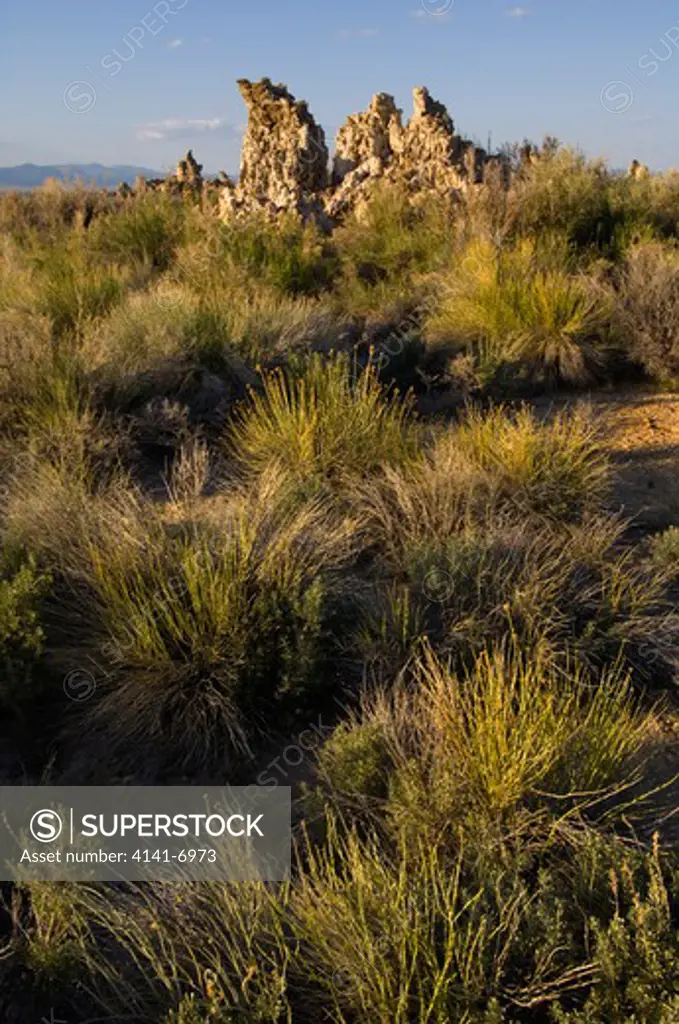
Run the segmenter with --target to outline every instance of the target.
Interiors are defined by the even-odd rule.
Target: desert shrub
[[[240,411],[229,438],[235,455],[247,470],[258,472],[273,464],[280,464],[293,476],[301,480],[317,479],[326,483],[338,482],[345,476],[366,474],[377,470],[381,464],[402,464],[415,455],[418,433],[409,416],[409,403],[387,395],[377,381],[369,366],[362,370],[345,355],[339,354],[328,360],[316,355],[287,369],[264,374],[262,394],[253,392],[251,399]]]
[[[35,276],[35,290],[37,298],[37,310],[51,320],[54,334],[58,338],[68,334],[79,336],[90,321],[108,313],[123,297],[128,277],[124,269],[97,264],[90,259],[79,237],[73,236],[59,248],[42,249],[34,252],[31,258]]]
[[[226,224],[207,220],[201,225],[193,252],[179,253],[178,266],[184,280],[202,294],[206,294],[214,281],[219,288],[220,277],[243,275],[272,288],[276,293],[286,295],[315,295],[328,285],[335,271],[335,261],[331,250],[321,234],[310,224],[305,225],[295,216],[282,217],[274,223],[263,217],[253,216],[247,220]]]
[[[474,1024],[509,1024],[521,1020],[570,1020],[564,1009],[579,1005],[590,995],[613,1016],[575,1016],[575,1020],[629,1022],[622,1008],[659,1014],[660,1006],[672,1004],[676,975],[676,924],[668,927],[666,878],[650,857],[588,830],[575,843],[562,846],[556,855],[501,858],[492,854],[478,862],[479,843],[462,841],[458,857],[451,862],[424,840],[395,847],[390,858],[374,835],[360,840],[354,832],[345,838],[332,835],[326,849],[311,852],[309,869],[290,894],[290,908],[306,941],[298,957],[322,989],[314,1002],[340,1024],[397,1021],[403,1024],[464,1020]],[[612,986],[600,981],[609,953],[590,938],[594,920],[604,933],[618,914],[647,917],[647,933],[632,938],[647,946],[640,963],[634,964],[634,953],[627,954]],[[634,880],[622,899],[610,881],[625,872]],[[632,998],[624,997],[626,967]],[[672,1016],[649,1017],[665,1024]]]
[[[62,994],[77,977],[77,967],[83,951],[87,927],[80,912],[73,885],[48,881],[34,881],[18,886],[12,892],[11,909],[15,933],[15,952],[33,977],[33,981],[42,993]]]
[[[192,407],[197,416],[214,410],[200,408],[201,397],[206,405],[226,404],[245,394],[245,382],[255,379],[232,352],[227,325],[223,316],[206,308],[181,286],[161,283],[148,290],[130,295],[113,316],[92,325],[85,333],[80,351],[83,372],[98,401],[117,410],[134,410],[155,399],[179,400]],[[212,393],[206,393],[205,375],[212,378]]]
[[[284,932],[287,887],[244,882],[236,885],[218,882],[209,885],[181,884],[128,885],[125,892],[116,894],[112,886],[79,886],[74,896],[76,911],[89,933],[96,933],[101,941],[84,941],[80,947],[80,972],[97,1009],[110,1019],[162,1020],[168,1024],[204,1024],[208,1022],[266,1024],[289,1019],[288,967],[291,957]],[[113,957],[105,951],[116,950]]]
[[[228,229],[218,223],[178,251],[174,275],[180,282],[184,293],[195,297],[203,308],[222,321],[236,351],[245,358],[257,363],[285,360],[289,355],[316,349],[327,351],[347,344],[342,340],[349,327],[346,311],[335,307],[325,294],[321,297],[280,288],[265,275],[257,275],[232,260],[228,248]]]
[[[428,551],[440,552],[450,540],[478,518],[483,519],[495,509],[495,486],[490,474],[472,461],[457,443],[454,430],[447,430],[412,463],[403,467],[385,465],[372,479],[352,480],[349,492],[358,514],[366,524],[366,533],[386,559],[390,568],[397,571],[413,557]]]
[[[679,527],[669,527],[668,529],[652,538],[650,543],[651,557],[654,563],[661,570],[666,570],[670,575],[675,576],[679,575]]]
[[[169,267],[184,236],[185,207],[180,199],[166,194],[154,192],[143,192],[124,202],[123,206],[110,214],[97,218],[88,232],[87,247],[89,252],[113,263],[148,266],[162,271]]]
[[[555,521],[574,522],[601,509],[610,479],[610,467],[601,450],[593,418],[584,405],[541,422],[526,407],[515,413],[501,407],[484,413],[470,406],[458,425],[442,432],[415,462],[404,467],[386,467],[372,480],[354,482],[350,492],[373,540],[379,544],[394,568],[407,562],[418,552],[440,552],[456,536],[501,517],[543,516]]]
[[[677,984],[679,973],[679,931],[676,918],[676,893],[668,881],[656,835],[653,852],[644,858],[631,855],[620,857],[610,867],[611,912],[603,920],[594,916],[590,919],[591,939],[598,967],[596,983],[588,994],[581,1009],[570,1012],[558,1006],[554,1014],[555,1024],[627,1024],[632,1021],[642,1020],[651,1024],[671,1024],[679,1007]]]
[[[34,558],[8,548],[0,548],[0,706],[6,710],[13,710],[31,703],[35,699],[34,686],[34,676],[44,651],[45,635],[41,619],[42,608],[49,584],[49,575],[39,569]]]
[[[452,226],[452,210],[443,202],[432,201],[416,204],[403,192],[395,188],[384,187],[358,212],[350,216],[344,225],[336,231],[334,237],[342,263],[343,277],[337,286],[345,307],[361,312],[387,307],[394,298],[417,295],[417,276],[441,267],[453,247],[455,238]]]
[[[7,191],[0,194],[0,233],[7,233],[22,244],[37,237],[52,244],[60,243],[71,228],[77,228],[92,218],[114,207],[115,202],[111,195],[102,190],[94,190],[80,184],[63,184],[53,179],[36,188],[29,191]]]
[[[410,608],[410,619],[438,650],[457,664],[465,663],[488,642],[514,635],[527,651],[547,646],[555,657],[566,657],[569,651],[594,670],[623,658],[638,682],[668,684],[674,675],[667,637],[676,637],[679,624],[667,590],[667,575],[641,562],[634,551],[620,547],[619,541],[625,525],[607,517],[586,518],[581,524],[531,526],[525,518],[493,517],[489,521],[469,524],[444,540],[404,545],[397,557],[385,550],[384,570],[406,588],[400,599]],[[390,612],[393,591],[388,590],[367,608],[363,618],[362,643],[366,658],[378,665],[403,646],[402,622]],[[411,634],[405,662],[410,660],[418,637]]]
[[[17,310],[7,310],[0,313],[0,426],[8,431],[14,429],[22,417],[23,412],[33,404],[35,393],[40,388],[44,388],[58,361],[51,334],[51,325],[48,317]]]
[[[679,225],[679,174],[675,169],[671,169],[665,173],[653,175],[649,178],[636,183],[637,188],[646,184],[649,193],[648,198],[644,197],[651,212],[655,229],[664,237],[677,237]]]
[[[602,507],[611,475],[610,466],[602,450],[601,439],[590,409],[583,405],[571,410],[558,412],[541,424],[529,409],[524,407],[514,415],[500,407],[484,414],[478,410],[468,410],[451,443],[460,448],[474,466],[490,475],[500,497],[512,501],[524,511],[567,521],[577,520],[587,513]]]
[[[534,242],[522,241],[517,248],[500,251],[475,243],[459,257],[457,265],[450,276],[442,280],[435,304],[424,325],[425,338],[437,345],[450,344],[475,351],[482,366],[482,375],[490,378],[504,366],[515,367],[514,373],[524,372],[534,378],[561,381],[584,381],[605,365],[606,333],[610,318],[609,308],[601,290],[596,290],[586,277],[570,273],[564,268],[543,268]]]
[[[50,433],[35,432],[17,453],[8,475],[4,530],[8,544],[31,552],[56,576],[62,578],[71,574],[80,580],[88,565],[84,550],[87,543],[96,543],[101,535],[108,536],[117,531],[121,542],[141,520],[136,513],[140,498],[130,489],[126,475],[120,467],[120,452],[125,443],[125,436],[113,433],[86,409],[78,411],[66,407]],[[67,627],[72,642],[77,643],[72,621]]]
[[[657,242],[633,247],[629,250],[625,264],[621,269],[615,314],[617,327],[622,336],[622,342],[631,360],[642,367],[649,376],[667,384],[679,375],[679,252],[671,246]]]
[[[530,237],[545,231],[556,229],[563,231],[571,241],[580,246],[595,244],[605,248],[612,239],[615,222],[611,199],[611,176],[602,161],[588,161],[584,155],[570,149],[553,147],[542,150],[538,158],[524,163],[514,180],[509,199],[509,219],[512,233]]]
[[[235,300],[228,308],[229,331],[234,348],[245,358],[259,364],[287,361],[290,356],[303,356],[315,351],[328,352],[348,347],[347,338],[350,333],[346,320],[323,302],[309,298],[293,298],[261,292],[243,301]]]
[[[377,701],[372,718],[360,721],[353,716],[338,725],[319,753],[319,774],[335,792],[341,794],[344,800],[350,800],[354,797],[384,799],[387,793],[389,770],[391,766],[386,728],[379,716]]]
[[[260,883],[188,885],[69,886],[67,891],[81,983],[100,1013],[110,1019],[163,1020],[170,1024],[202,1024],[209,1020],[263,1024],[286,1020],[313,1021],[324,1015],[337,1024],[445,1023],[460,1019],[475,1024],[503,1024],[532,1019],[593,1024],[639,1020],[670,1024],[676,977],[676,928],[670,870],[657,850],[651,853],[590,829],[582,829],[568,841],[500,857],[491,846],[478,858],[487,837],[464,837],[451,853],[423,841],[386,843],[375,830],[362,835],[330,817],[326,841],[302,846],[298,876],[290,883],[272,887]]]
[[[616,225],[612,254],[618,258],[625,255],[629,247],[642,241],[650,242],[676,237],[679,220],[679,174],[673,170],[664,173],[638,177],[623,175],[611,177],[611,201]]]
[[[361,717],[349,725],[342,724],[321,751],[319,761],[323,777],[340,803],[383,795],[382,812],[402,832],[434,839],[461,828],[482,829],[501,822],[508,833],[528,817],[533,829],[545,810],[560,820],[589,809],[607,788],[633,777],[631,758],[638,753],[648,732],[627,679],[617,669],[591,679],[576,664],[564,671],[543,654],[526,656],[511,644],[482,652],[468,671],[456,679],[428,649],[413,669],[414,685],[368,699]]]
[[[226,499],[214,521],[197,521],[193,527],[171,530],[153,520],[152,509],[140,509],[145,526],[133,531],[126,545],[119,536],[90,545],[89,586],[81,613],[89,617],[93,658],[102,649],[109,669],[95,713],[95,725],[106,733],[108,746],[122,757],[138,758],[152,737],[161,763],[210,766],[218,757],[235,771],[274,706],[279,713],[296,714],[317,699],[325,668],[327,682],[334,652],[332,633],[337,617],[346,613],[340,570],[353,555],[352,527],[319,501],[300,505],[285,500],[278,475],[267,474],[252,491]],[[140,531],[146,538],[138,548],[135,539]]]

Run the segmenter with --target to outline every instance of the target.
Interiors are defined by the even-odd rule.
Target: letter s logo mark
[[[63,823],[58,813],[50,809],[43,809],[34,813],[31,819],[29,827],[32,835],[37,840],[44,843],[54,841],[61,833],[63,827]]]

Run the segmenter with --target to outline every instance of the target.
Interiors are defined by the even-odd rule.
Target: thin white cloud
[[[229,137],[234,137],[239,134],[238,130],[220,118],[212,119],[165,119],[136,126],[136,137],[141,141],[178,140],[188,140],[218,132],[223,132]]]
[[[505,12],[506,16],[513,19],[522,19],[527,17],[532,13],[530,8],[522,6],[514,6],[509,8]]]
[[[379,30],[375,28],[363,28],[359,29],[344,29],[340,30],[335,34],[337,39],[344,40],[375,37],[379,34]]]
[[[177,49],[183,45],[183,38],[176,38],[168,43],[168,49]]]

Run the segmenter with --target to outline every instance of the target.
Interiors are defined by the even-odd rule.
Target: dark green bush
[[[49,577],[38,569],[34,559],[0,548],[0,707],[10,709],[30,703],[34,697],[32,684],[34,673],[43,653],[45,636],[41,620],[41,608],[49,583]]]

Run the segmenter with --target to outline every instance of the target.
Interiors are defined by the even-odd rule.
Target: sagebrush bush
[[[245,394],[245,384],[255,378],[230,348],[228,326],[223,316],[206,308],[182,286],[164,287],[162,283],[148,290],[128,296],[115,315],[91,325],[84,335],[79,355],[83,374],[98,400],[114,410],[134,411],[154,399],[182,400],[192,407],[197,417],[215,411],[221,402],[225,406]],[[205,386],[206,374],[212,379],[211,388]]]
[[[512,233],[530,237],[546,231],[561,230],[577,245],[584,246],[593,244],[604,247],[612,241],[615,222],[611,192],[612,176],[602,161],[588,161],[583,154],[566,147],[542,148],[538,158],[524,162],[514,181],[509,197],[509,219]]]
[[[336,286],[342,307],[362,314],[389,310],[396,302],[416,302],[421,288],[419,281],[422,274],[439,269],[454,246],[453,211],[446,202],[427,201],[415,206],[404,192],[394,187],[384,187],[358,212],[350,216],[334,235],[342,268],[342,276]]]
[[[57,248],[42,248],[31,255],[37,311],[50,318],[55,336],[74,335],[79,337],[89,322],[108,313],[123,297],[129,278],[126,268],[113,265],[101,265],[91,260],[80,237],[76,235]]]
[[[669,384],[679,376],[679,250],[672,246],[658,241],[630,248],[625,262],[620,271],[616,309],[616,321],[622,336],[622,342],[629,359],[643,368],[649,376],[660,382]]]
[[[679,575],[679,527],[673,526],[652,538],[650,545],[653,563],[661,570],[667,571],[671,576],[675,577]]]
[[[207,291],[213,283],[219,288],[223,277],[244,275],[272,288],[279,294],[296,295],[314,295],[328,287],[335,272],[335,257],[322,236],[312,225],[305,225],[293,215],[282,217],[274,224],[265,218],[253,216],[246,220],[227,224],[210,219],[202,223],[195,251],[184,256],[179,252],[179,269],[184,271],[184,280],[199,291]]]
[[[0,313],[0,427],[9,432],[16,428],[27,409],[31,408],[36,391],[40,389],[44,391],[50,376],[57,370],[59,359],[54,347],[49,318],[38,314],[9,310]]]
[[[632,668],[638,684],[667,684],[674,674],[669,639],[676,637],[679,623],[667,589],[667,574],[644,564],[633,551],[619,547],[624,524],[607,517],[587,518],[578,525],[529,527],[525,518],[506,521],[502,515],[484,523],[467,525],[440,543],[407,545],[395,562],[387,551],[385,567],[406,588],[397,597],[409,609],[408,622],[417,625],[417,632],[408,629],[405,661],[410,660],[419,636],[427,635],[439,652],[463,664],[489,641],[515,634],[527,651],[546,646],[558,658],[571,651],[585,664],[596,670],[621,658]],[[361,641],[366,658],[379,664],[404,647],[403,617],[393,612],[394,589],[379,590],[364,615]]]
[[[52,178],[37,188],[27,191],[3,191],[0,195],[0,234],[6,233],[22,243],[32,242],[36,237],[52,244],[59,244],[70,229],[80,227],[85,220],[116,207],[115,199],[105,191],[89,189],[88,183],[60,183]]]

